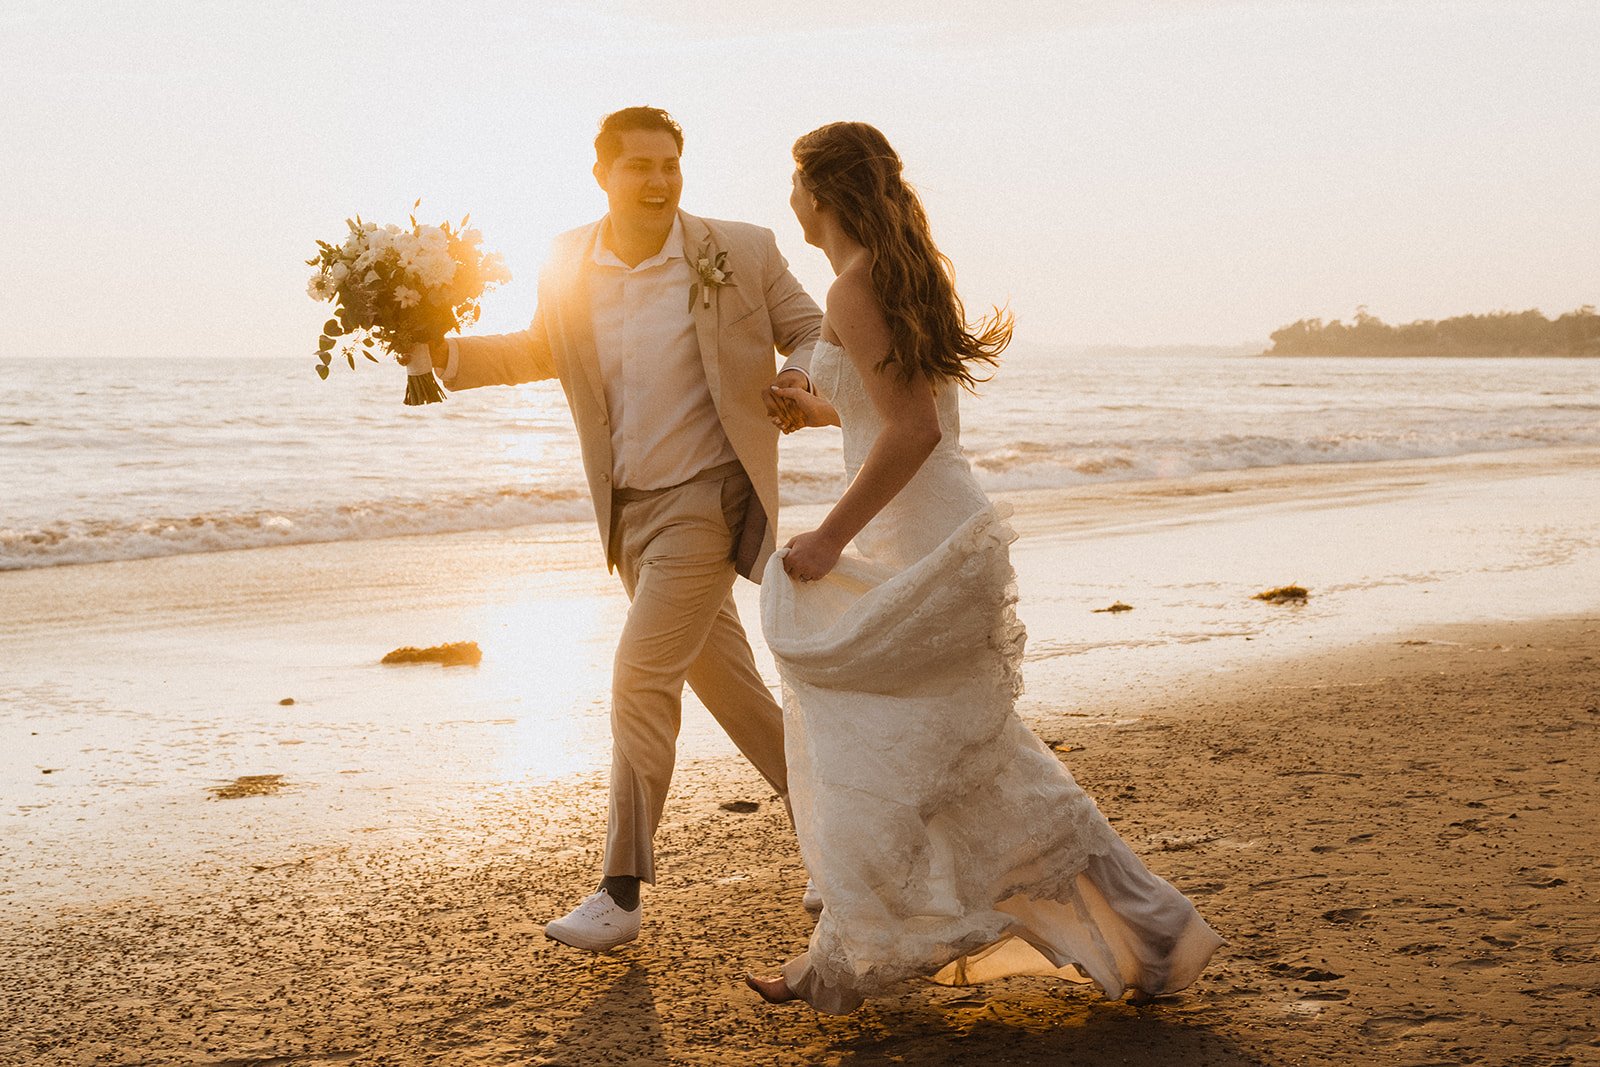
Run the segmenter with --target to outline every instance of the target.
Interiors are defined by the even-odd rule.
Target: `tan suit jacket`
[[[708,308],[701,298],[694,302],[693,313],[706,379],[722,426],[755,491],[734,555],[739,574],[758,582],[768,556],[774,551],[779,499],[777,467],[778,430],[767,418],[762,395],[775,373],[775,350],[789,358],[783,367],[809,371],[811,349],[820,334],[821,311],[791,274],[770,230],[745,223],[700,218],[681,212],[685,253],[692,265],[702,248],[728,253],[725,268],[732,273],[732,284],[713,291]],[[616,566],[611,526],[613,461],[609,417],[592,329],[588,288],[591,254],[601,220],[557,236],[539,283],[537,308],[530,328],[510,334],[458,338],[458,372],[444,385],[451,390],[559,378],[575,423],[608,566]]]

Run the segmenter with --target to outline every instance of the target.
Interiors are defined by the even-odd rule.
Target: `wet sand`
[[[919,985],[841,1020],[759,1004],[738,980],[747,967],[766,972],[804,943],[810,923],[798,900],[805,876],[779,807],[736,758],[694,760],[681,767],[660,841],[663,879],[646,897],[642,938],[602,957],[548,942],[539,924],[590,888],[605,794],[598,775],[504,792],[403,841],[390,834],[313,846],[267,862],[193,863],[155,891],[0,922],[0,1059],[9,1064],[631,1063],[1400,1064],[1587,1064],[1599,1062],[1600,916],[1592,828],[1600,809],[1600,614],[1567,619],[1437,626],[1237,677],[1208,677],[1116,701],[1113,720],[1065,713],[1035,720],[1117,826],[1153,868],[1191,895],[1228,942],[1193,989],[1142,1008],[1104,1001],[1093,990],[1027,977],[968,990]],[[281,798],[258,795],[216,804],[271,805]],[[721,808],[735,800],[760,802],[750,815]]]

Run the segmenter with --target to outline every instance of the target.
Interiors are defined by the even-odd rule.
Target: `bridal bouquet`
[[[419,225],[412,215],[409,231],[393,224],[382,226],[357,218],[347,221],[349,232],[341,245],[318,241],[318,254],[306,263],[316,268],[306,290],[314,301],[336,303],[335,315],[324,324],[319,342],[317,374],[326,381],[336,347],[354,369],[356,352],[377,363],[373,350],[377,346],[402,359],[414,347],[442,340],[448,332],[478,320],[480,298],[488,287],[511,280],[501,255],[481,252],[481,232],[467,228],[470,216],[458,225]],[[426,357],[408,364],[407,406],[444,400]]]

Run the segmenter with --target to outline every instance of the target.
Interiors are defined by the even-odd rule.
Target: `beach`
[[[1004,1067],[1600,1067],[1600,319],[1596,291],[1600,1],[1200,3],[192,4],[59,1],[0,5],[3,366],[0,394],[0,1067]],[[1082,966],[961,987],[921,977],[979,973],[917,947],[988,901]],[[873,999],[837,1017],[757,993],[812,942],[841,945]],[[838,571],[804,591],[726,578],[722,545],[795,545],[792,581],[847,527],[859,531]],[[758,774],[695,692],[668,693],[715,605],[715,649],[743,652],[727,621],[736,607],[757,671],[686,668],[766,771]],[[634,888],[602,874],[645,869],[638,937],[599,954],[581,931]],[[1067,774],[1171,894],[1145,892]],[[1009,964],[1008,927],[990,918],[954,949]],[[1074,923],[1016,890],[1059,896],[1084,851]],[[1123,993],[1080,980],[1096,955],[1128,962]],[[763,686],[786,703],[784,783]],[[1202,925],[1222,939],[1203,967],[1183,955]],[[852,903],[909,903],[858,924]],[[637,838],[667,796],[651,856]],[[782,388],[803,371],[822,407]]]
[[[1401,461],[1270,468],[1012,494],[1022,617],[1030,632],[1021,715],[1060,755],[1150,867],[1189,894],[1227,942],[1195,987],[1142,1009],[1103,1000],[1094,990],[1025,978],[967,990],[920,985],[841,1020],[759,1005],[739,976],[770,971],[805,944],[804,871],[780,806],[690,698],[641,939],[599,958],[545,940],[540,927],[593,886],[604,827],[608,658],[625,603],[585,523],[122,560],[0,574],[4,646],[0,834],[0,1058],[9,1063],[860,1063],[1573,1064],[1600,1062],[1593,1026],[1600,967],[1591,826],[1600,807],[1600,469],[1594,449],[1562,448]],[[392,646],[478,641],[480,667],[380,667]],[[1250,594],[1294,581],[1311,590],[1304,605],[1267,605]],[[821,513],[804,505],[784,512],[790,534]],[[756,587],[740,583],[740,610],[753,628]],[[769,655],[753,633],[761,669],[775,683]]]

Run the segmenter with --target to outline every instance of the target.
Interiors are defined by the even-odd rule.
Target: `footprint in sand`
[[[1333,923],[1343,925],[1351,925],[1364,920],[1370,915],[1371,909],[1360,907],[1351,907],[1349,908],[1335,909],[1322,913],[1322,918]]]
[[[1473,957],[1455,961],[1449,965],[1450,969],[1471,971],[1492,969],[1504,966],[1506,961],[1497,957]]]
[[[1342,978],[1343,974],[1309,966],[1297,965],[1281,962],[1275,962],[1267,965],[1266,969],[1287,980],[1318,983],[1332,981]]]
[[[1375,1017],[1363,1023],[1360,1029],[1365,1036],[1378,1041],[1394,1041],[1422,1032],[1445,1030],[1461,1020],[1463,1016],[1443,1013],[1416,1013]]]
[[[1400,946],[1395,949],[1398,954],[1410,956],[1433,954],[1442,950],[1447,946],[1437,943],[1412,943]]]
[[[1560,962],[1595,963],[1600,963],[1600,952],[1596,952],[1594,944],[1582,943],[1557,946],[1550,951],[1551,958]]]
[[[1349,997],[1350,991],[1346,989],[1331,989],[1314,991],[1304,994],[1300,999],[1300,1003],[1307,1004],[1322,1004],[1345,1001]]]

